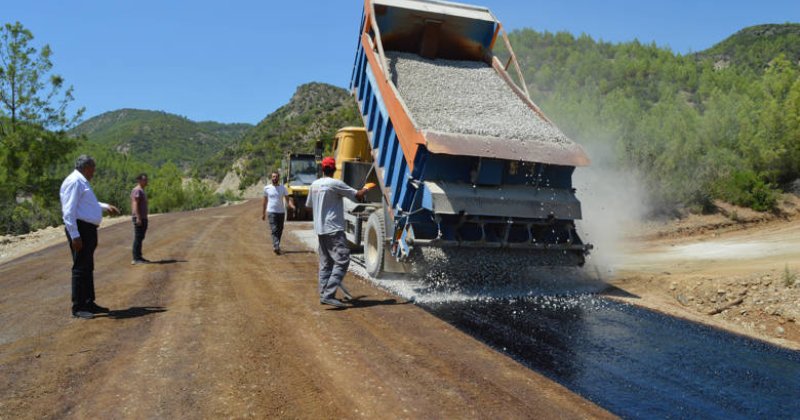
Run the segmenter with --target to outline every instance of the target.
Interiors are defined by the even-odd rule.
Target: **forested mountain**
[[[171,161],[185,169],[196,166],[226,147],[236,143],[242,139],[249,130],[254,127],[250,124],[225,124],[214,122],[195,122],[183,117],[164,112],[132,109],[122,109],[95,116],[71,130],[72,135],[85,135],[90,143],[106,146],[135,157],[140,160],[155,166]]]
[[[161,112],[126,110],[109,113],[93,118],[76,128],[75,124],[82,118],[83,107],[69,113],[69,104],[74,100],[72,87],[66,84],[63,77],[53,72],[52,51],[49,46],[35,44],[33,34],[20,23],[0,24],[0,144],[0,234],[23,233],[61,223],[59,188],[62,181],[74,168],[73,163],[79,154],[89,154],[97,160],[97,171],[92,182],[94,190],[102,200],[115,204],[125,213],[129,212],[129,193],[137,173],[147,172],[151,178],[150,206],[153,213],[213,206],[235,198],[232,193],[215,194],[208,184],[198,179],[186,179],[187,168],[227,145],[242,138],[245,131],[253,126],[242,124],[195,123],[183,118]],[[86,142],[87,136],[95,142]]]
[[[595,41],[590,36],[520,30],[510,34],[512,44],[521,64],[533,98],[568,135],[586,146],[604,148],[613,151],[616,166],[638,171],[661,209],[690,208],[710,208],[711,201],[718,199],[761,210],[774,208],[778,188],[800,178],[800,74],[796,23],[747,28],[703,53],[683,56],[662,48],[637,42],[614,44]],[[723,54],[729,61],[727,65],[718,65]]]
[[[279,168],[281,159],[286,152],[311,153],[317,140],[322,140],[328,148],[337,130],[345,126],[362,125],[354,100],[345,89],[322,83],[310,83],[299,86],[289,102],[264,118],[254,129],[248,132],[241,143],[222,152],[201,169],[201,173],[219,178],[231,168],[231,162],[242,160],[240,176],[242,180],[242,187],[252,184],[272,170]]]
[[[767,66],[765,65],[780,54],[784,54],[786,58],[797,63],[800,58],[800,24],[767,24],[749,27],[744,29],[709,49],[697,54],[700,59],[708,58],[713,59],[718,66],[723,66],[731,64],[748,67],[761,73]]]

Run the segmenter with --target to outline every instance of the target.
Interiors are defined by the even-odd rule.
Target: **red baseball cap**
[[[331,157],[324,157],[321,162],[321,166],[324,168],[331,168],[335,169],[336,165],[335,160]]]

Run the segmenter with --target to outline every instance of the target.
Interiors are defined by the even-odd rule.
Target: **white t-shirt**
[[[264,189],[264,196],[268,198],[267,209],[267,213],[286,213],[284,199],[289,193],[283,185],[276,186],[269,184]]]
[[[343,198],[347,198],[356,202],[356,195],[357,191],[342,181],[328,177],[324,177],[315,181],[311,184],[309,193],[306,203],[306,207],[311,207],[313,211],[314,230],[317,235],[329,234],[345,230],[345,225],[343,207]]]

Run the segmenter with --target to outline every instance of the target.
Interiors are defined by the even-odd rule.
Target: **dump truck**
[[[574,168],[590,164],[582,147],[565,136],[531,99],[519,65],[504,28],[487,7],[428,0],[365,0],[350,86],[364,123],[363,135],[350,136],[364,141],[370,158],[337,163],[348,168],[338,175],[357,189],[369,181],[380,186],[368,195],[365,203],[352,204],[347,210],[347,239],[357,246],[363,245],[366,270],[375,278],[387,271],[408,271],[415,263],[437,255],[475,255],[502,258],[513,256],[514,264],[581,266],[592,246],[581,241],[574,222],[581,219],[581,206],[572,183]],[[505,60],[494,55],[496,43],[503,40]],[[460,260],[457,265],[471,264],[470,258]]]

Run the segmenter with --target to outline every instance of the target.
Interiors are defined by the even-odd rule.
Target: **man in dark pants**
[[[76,161],[74,170],[63,182],[60,189],[60,198],[65,229],[73,260],[72,273],[72,313],[74,317],[90,319],[97,313],[109,312],[108,308],[100,306],[95,303],[95,297],[93,276],[94,262],[94,252],[97,245],[97,230],[102,220],[103,209],[112,214],[118,214],[119,210],[115,206],[98,202],[89,182],[93,178],[95,170],[95,161],[87,155],[81,155]]]
[[[335,298],[336,290],[341,288],[346,297],[350,294],[342,286],[342,281],[347,271],[349,265],[350,251],[346,243],[343,201],[345,197],[354,201],[361,201],[369,188],[356,190],[340,180],[331,178],[336,170],[335,160],[331,157],[325,157],[321,163],[324,176],[311,184],[306,204],[313,212],[314,229],[319,241],[319,269],[318,290],[320,297],[320,303],[340,308],[347,307],[341,301]]]
[[[268,217],[272,237],[274,254],[281,255],[281,249],[280,244],[283,232],[286,209],[285,202],[288,192],[284,186],[279,184],[279,174],[272,171],[270,179],[271,184],[265,187],[262,202],[262,220]],[[290,199],[287,204],[291,210],[294,210],[294,204]]]
[[[132,247],[133,260],[130,264],[141,264],[151,262],[142,256],[142,244],[148,228],[148,203],[146,194],[144,190],[148,184],[148,179],[147,174],[141,173],[136,177],[137,185],[131,190],[131,202],[132,220],[134,227],[134,239]]]

